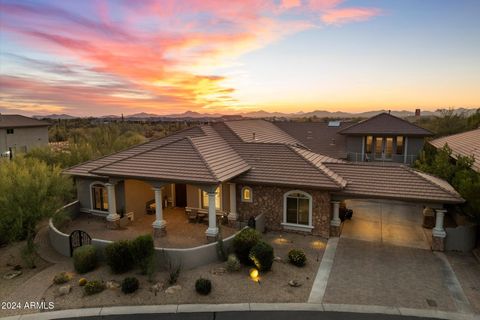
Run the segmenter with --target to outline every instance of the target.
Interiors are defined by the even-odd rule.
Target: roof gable
[[[367,134],[390,135],[428,136],[433,134],[430,131],[420,127],[405,120],[387,113],[382,113],[352,125],[339,131],[340,134],[349,135],[365,135]]]

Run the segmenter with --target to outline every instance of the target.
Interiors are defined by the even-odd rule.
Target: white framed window
[[[288,228],[289,227],[293,229],[313,229],[312,220],[312,196],[305,192],[298,190],[293,190],[284,194],[284,213],[282,226],[283,225]]]
[[[251,202],[253,201],[252,194],[252,188],[248,187],[243,187],[241,190],[241,201],[244,202]]]
[[[221,186],[218,186],[215,192],[215,204],[216,210],[221,210]],[[208,209],[209,206],[208,193],[202,190],[201,193],[201,202],[202,208]]]
[[[91,199],[91,208],[92,210],[97,211],[108,212],[108,194],[107,189],[104,183],[100,182],[94,182],[90,185]]]

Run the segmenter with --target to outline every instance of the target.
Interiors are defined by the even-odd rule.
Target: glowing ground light
[[[253,281],[258,282],[259,280],[259,273],[257,269],[253,268],[251,269],[250,270],[250,276]]]
[[[317,240],[310,242],[311,247],[315,249],[324,249],[326,247],[326,243],[322,241]]]

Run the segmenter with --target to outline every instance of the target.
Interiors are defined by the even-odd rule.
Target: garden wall
[[[174,265],[181,265],[182,269],[190,269],[218,261],[217,246],[217,242],[212,243],[192,248],[185,249],[167,248],[155,248],[155,254],[158,268],[163,268],[168,267],[170,262]],[[51,245],[56,251],[65,256],[69,257],[70,255],[69,235],[61,232],[54,225],[52,219],[49,220],[49,237]],[[112,243],[112,241],[97,239],[92,239],[92,243],[98,250],[100,259],[104,259],[103,255],[104,249],[108,244]],[[232,247],[234,235],[233,235],[223,240],[223,246],[226,253],[227,254],[232,251]]]

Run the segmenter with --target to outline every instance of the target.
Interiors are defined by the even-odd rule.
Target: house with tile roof
[[[472,166],[472,169],[480,173],[480,128],[477,129],[443,137],[429,141],[428,143],[437,149],[443,148],[446,144],[452,151],[452,158],[457,159],[459,155],[461,156],[466,156],[474,158],[474,162]]]
[[[49,123],[20,115],[0,114],[0,155],[8,156],[10,153],[21,152],[26,152],[34,147],[44,146],[48,145],[48,129]]]
[[[340,201],[347,199],[377,199],[418,203],[436,208],[438,219],[433,235],[439,238],[445,237],[443,226],[444,205],[462,203],[464,199],[447,183],[437,178],[417,171],[404,164],[387,164],[383,162],[352,162],[330,153],[326,155],[299,134],[292,134],[292,129],[263,120],[240,120],[221,122],[189,128],[160,139],[153,140],[101,158],[89,161],[67,169],[65,173],[75,177],[81,212],[105,217],[108,228],[117,228],[122,215],[145,215],[149,209],[145,204],[152,203],[155,217],[152,221],[153,233],[157,237],[164,235],[169,226],[162,211],[170,207],[183,208],[186,215],[197,214],[205,215],[208,222],[205,233],[209,240],[217,239],[218,233],[218,217],[226,217],[231,225],[245,225],[249,219],[262,217],[268,230],[280,230],[302,232],[327,238],[339,235],[341,226],[339,214]],[[382,115],[373,120],[374,130],[365,130],[365,123],[342,128],[341,133],[348,138],[350,134],[361,136],[388,134],[395,138],[403,127],[408,129],[404,136],[425,136],[428,132],[417,127],[413,128],[403,123],[386,127],[379,121],[392,117]]]

